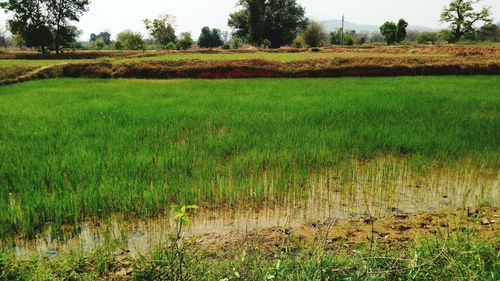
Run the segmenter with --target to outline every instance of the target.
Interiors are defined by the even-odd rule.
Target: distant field
[[[82,60],[39,60],[17,59],[0,59],[0,68],[2,67],[19,66],[48,66],[66,62],[77,62]]]
[[[114,212],[147,216],[163,212],[172,203],[222,204],[257,203],[267,200],[270,191],[278,198],[295,186],[303,190],[301,178],[346,164],[352,159],[367,160],[390,156],[405,159],[414,165],[431,169],[430,163],[459,168],[465,163],[495,171],[499,168],[500,136],[500,76],[476,76],[460,77],[435,77],[308,79],[201,80],[142,80],[54,79],[0,87],[0,210],[0,236],[9,233],[34,231],[48,222],[73,223],[86,217],[104,217]],[[274,180],[274,190],[266,191],[266,180]]]
[[[403,58],[420,57],[445,57],[450,55],[443,53],[429,53],[425,54],[407,53],[366,52],[358,51],[352,51],[341,52],[332,51],[314,52],[307,51],[287,53],[260,52],[238,53],[223,53],[219,52],[209,53],[161,53],[148,52],[144,54],[139,52],[137,53],[129,53],[121,57],[116,57],[108,58],[104,57],[96,60],[108,60],[114,63],[120,63],[130,61],[134,61],[157,60],[161,61],[182,60],[234,60],[263,59],[273,61],[289,62],[294,61],[317,59],[351,58],[370,57],[399,57]],[[68,62],[94,61],[96,59],[35,59],[0,59],[0,67],[17,66],[46,66]]]

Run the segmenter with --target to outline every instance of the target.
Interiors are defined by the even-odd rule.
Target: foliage
[[[144,23],[151,36],[160,44],[162,48],[166,48],[168,44],[172,42],[175,43],[177,39],[175,32],[175,16],[166,14],[158,16],[158,18],[153,20],[145,19]]]
[[[199,47],[213,49],[211,48],[222,46],[224,43],[221,37],[221,33],[219,29],[214,29],[210,30],[210,28],[206,26],[202,28],[201,33],[199,37],[198,42]]]
[[[240,37],[232,35],[234,36],[231,39],[231,48],[234,49],[239,49],[242,45],[242,41]]]
[[[490,8],[484,7],[477,11],[472,6],[481,0],[452,0],[448,6],[443,11],[441,15],[441,22],[450,24],[450,28],[454,35],[454,41],[458,41],[464,37],[468,39],[474,39],[475,33],[475,29],[474,25],[479,22],[483,22],[487,24],[491,23],[492,21]]]
[[[75,40],[77,33],[68,25],[72,21],[78,21],[80,16],[87,10],[89,0],[69,0],[65,1],[49,0],[4,0],[0,2],[0,8],[13,13],[13,18],[8,20],[9,28],[13,34],[19,34],[25,42],[26,46],[36,48],[43,53],[53,49],[58,53],[64,48],[69,47]]]
[[[118,50],[122,50],[124,49],[124,45],[121,41],[117,40],[113,42],[111,46],[113,48],[111,49]]]
[[[397,27],[396,38],[396,42],[400,43],[401,42],[405,40],[407,35],[407,30],[408,24],[404,19],[400,19],[398,22]]]
[[[307,46],[312,47],[320,47],[324,45],[327,40],[328,36],[322,25],[320,23],[310,20],[308,26],[303,33],[304,42],[305,42]]]
[[[499,28],[497,24],[488,23],[484,25],[476,32],[476,39],[480,41],[496,41],[500,40],[499,32]]]
[[[178,49],[182,50],[186,50],[191,48],[194,42],[191,36],[191,33],[189,32],[183,32],[178,39],[176,44]]]
[[[385,42],[389,45],[391,45],[397,42],[398,38],[398,28],[396,24],[392,22],[385,22],[380,28],[380,33],[384,36]]]
[[[145,43],[142,38],[142,36],[140,33],[136,33],[128,30],[125,30],[117,35],[116,44],[115,42],[114,49],[119,49],[116,47],[122,47],[123,49],[136,50],[145,50]]]
[[[330,35],[330,43],[333,45],[342,45],[340,44],[347,45],[354,45],[355,41],[355,34],[356,34],[354,30],[350,31],[345,31],[343,35],[342,34],[342,29],[338,28],[335,32],[331,32]]]
[[[235,30],[235,35],[245,39],[255,45],[261,45],[263,40],[266,39],[273,43],[271,47],[278,47],[292,43],[296,36],[307,27],[307,20],[305,17],[305,9],[294,0],[240,0],[238,4],[242,9],[231,14],[228,21],[228,25]]]
[[[89,42],[95,42],[99,41],[103,43],[102,44],[107,46],[111,45],[111,34],[108,32],[101,32],[97,35],[93,33],[90,35],[90,39]],[[101,45],[100,43],[99,45]]]
[[[416,39],[419,44],[436,44],[436,43],[438,40],[438,34],[435,32],[423,32]]]
[[[271,47],[272,45],[271,41],[267,39],[263,39],[265,40],[262,40],[261,47],[267,49]]]

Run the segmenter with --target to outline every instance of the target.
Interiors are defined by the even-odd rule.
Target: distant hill
[[[359,24],[354,23],[345,21],[344,26],[345,30],[355,30],[358,32],[378,32],[380,26],[375,25]],[[328,32],[334,31],[338,28],[340,28],[342,24],[342,20],[328,20],[326,21],[322,21],[320,22]],[[435,31],[437,30],[429,27],[414,25],[409,25],[407,29],[409,30],[425,32],[430,31]]]

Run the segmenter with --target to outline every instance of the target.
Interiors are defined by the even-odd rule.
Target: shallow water
[[[377,217],[441,210],[453,210],[459,208],[476,206],[481,204],[500,205],[499,186],[499,175],[479,176],[474,172],[441,173],[432,175],[416,176],[405,170],[388,177],[385,172],[381,171],[376,174],[370,173],[359,173],[347,183],[340,183],[339,179],[331,176],[321,177],[313,177],[304,188],[308,188],[306,200],[297,199],[301,197],[290,193],[282,204],[267,206],[258,209],[244,208],[209,210],[200,209],[191,214],[191,225],[184,231],[184,235],[225,234],[236,232],[244,232],[260,229],[282,226],[290,227],[299,226],[316,221],[322,222],[331,219],[345,219],[370,216]],[[79,235],[68,235],[61,239],[52,238],[49,229],[37,239],[28,241],[20,239],[8,242],[2,242],[2,248],[12,250],[17,257],[21,258],[36,254],[51,256],[68,249],[80,248],[86,250],[105,243],[115,243],[133,254],[143,254],[164,242],[173,231],[173,221],[167,216],[144,220],[128,221],[119,216],[116,216],[98,224],[94,222],[83,223]]]

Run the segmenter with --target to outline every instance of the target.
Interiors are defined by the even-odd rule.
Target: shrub
[[[120,41],[114,41],[111,46],[113,48],[111,49],[118,50],[123,50],[124,48],[123,43]]]
[[[177,42],[177,49],[179,49],[186,50],[191,48],[194,42],[191,36],[191,33],[187,32],[183,32],[185,33],[182,33],[178,41]]]
[[[292,44],[292,47],[297,48],[303,48],[303,39],[299,36],[296,38],[295,38]]]
[[[166,45],[166,49],[171,50],[177,50],[178,48],[177,44],[174,42],[170,42]]]
[[[231,47],[234,49],[238,49],[240,48],[242,44],[242,41],[239,37],[235,36],[234,36],[231,41]]]
[[[272,44],[270,40],[266,39],[265,38],[262,42],[261,47],[266,49],[270,48],[270,47]]]
[[[302,36],[303,36],[305,44],[310,47],[320,47],[324,45],[327,39],[327,34],[324,29],[322,25],[316,22],[311,20],[308,26],[304,32]]]
[[[228,44],[224,44],[222,47],[222,49],[226,50],[230,49],[230,45]]]
[[[417,42],[420,44],[434,44],[437,42],[438,38],[438,37],[437,33],[433,32],[424,32],[417,37]]]

